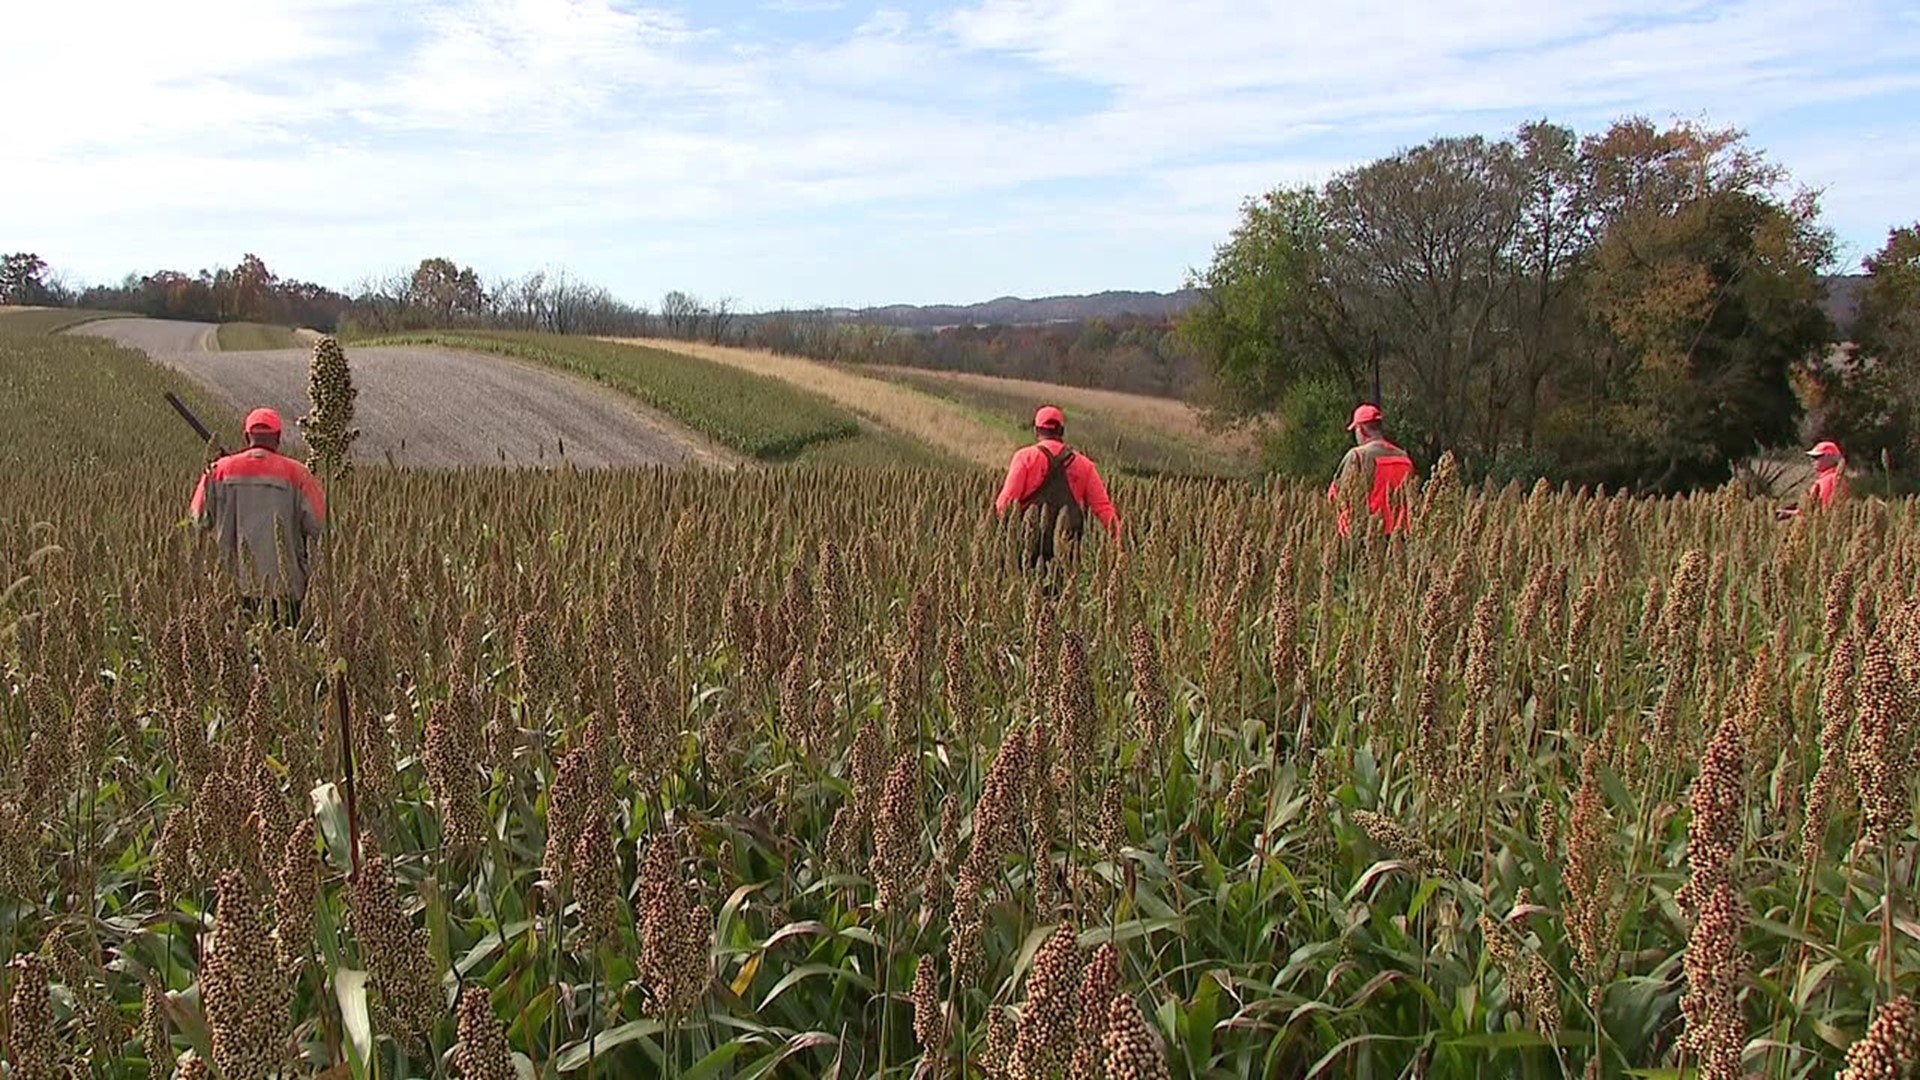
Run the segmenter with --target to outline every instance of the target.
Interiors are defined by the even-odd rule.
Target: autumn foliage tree
[[[477,273],[470,267],[461,267],[445,257],[435,257],[422,260],[409,279],[405,297],[406,301],[425,312],[436,327],[448,327],[474,320],[485,314],[489,299]]]
[[[1808,193],[1779,196],[1787,178],[1733,133],[1682,125],[1662,131],[1643,121],[1629,121],[1586,143],[1583,153],[1595,238],[1583,271],[1582,362],[1567,366],[1564,382],[1570,401],[1554,416],[1554,441],[1564,459],[1583,463],[1583,477],[1653,492],[1692,488],[1725,481],[1734,461],[1796,440],[1801,407],[1791,384],[1795,367],[1821,355],[1833,331],[1819,304],[1824,294],[1818,271],[1832,261],[1832,237],[1818,225],[1817,201]]]
[[[23,252],[0,257],[0,304],[13,305],[40,305],[48,303],[52,296],[52,292],[44,279],[48,264],[36,254]]]

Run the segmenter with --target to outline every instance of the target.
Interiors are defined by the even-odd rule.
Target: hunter
[[[283,429],[282,419],[274,409],[262,407],[249,412],[245,424],[246,448],[218,459],[201,475],[189,508],[196,527],[213,532],[224,563],[239,590],[245,610],[257,614],[264,604],[275,620],[285,625],[297,624],[308,583],[311,544],[319,535],[326,513],[324,491],[303,463],[279,453]]]
[[[1370,515],[1378,519],[1389,536],[1406,529],[1410,522],[1410,509],[1399,491],[1414,472],[1413,462],[1406,452],[1385,437],[1384,414],[1375,404],[1362,404],[1354,410],[1348,429],[1354,434],[1356,445],[1345,454],[1328,492],[1328,499],[1338,507],[1338,526],[1342,537],[1351,534],[1350,509],[1340,501],[1343,484],[1354,483],[1365,493],[1365,506]]]
[[[1049,404],[1038,409],[1034,418],[1036,442],[1015,452],[995,505],[996,515],[1003,518],[1010,507],[1017,505],[1023,513],[1038,506],[1039,519],[1027,545],[1022,565],[1030,569],[1044,565],[1055,557],[1059,541],[1074,546],[1082,534],[1086,512],[1090,509],[1117,542],[1120,534],[1121,522],[1094,461],[1064,443],[1065,416],[1062,410]]]
[[[1807,456],[1813,459],[1815,475],[1806,495],[1797,506],[1785,508],[1779,512],[1778,517],[1789,518],[1797,516],[1807,509],[1820,510],[1828,509],[1847,498],[1848,486],[1844,454],[1836,442],[1824,439],[1807,451]]]

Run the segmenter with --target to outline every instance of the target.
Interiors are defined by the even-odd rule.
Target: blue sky
[[[340,287],[445,254],[491,277],[560,266],[640,303],[675,287],[749,307],[974,301],[998,296],[1177,287],[1233,226],[1241,198],[1283,183],[1309,182],[1439,134],[1502,133],[1541,115],[1588,132],[1630,113],[1742,127],[1801,183],[1816,187],[1849,266],[1920,212],[1920,5],[1910,0],[1338,0],[976,0],[878,5],[858,0],[737,0],[692,4],[565,0],[194,0],[186,4],[60,0],[8,14],[0,67],[38,100],[0,120],[0,250],[34,250],[77,281],[113,280],[130,270],[224,266],[253,251],[277,271]]]

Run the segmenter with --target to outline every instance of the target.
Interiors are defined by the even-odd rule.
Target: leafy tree
[[[0,304],[21,305],[44,305],[51,299],[51,293],[43,278],[48,265],[35,253],[17,253],[0,257]]]
[[[1322,376],[1308,376],[1290,384],[1276,410],[1275,423],[1261,438],[1263,465],[1281,475],[1325,482],[1330,479],[1353,440],[1345,425],[1352,407],[1350,390],[1345,384]]]
[[[1790,376],[1832,338],[1817,271],[1831,261],[1832,237],[1817,225],[1818,207],[1812,195],[1777,196],[1784,176],[1743,144],[1738,133],[1679,126],[1661,132],[1638,120],[1624,122],[1583,148],[1590,195],[1597,210],[1598,239],[1582,279],[1586,362],[1566,374],[1567,398],[1557,412],[1554,450],[1574,478],[1662,492],[1716,484],[1730,476],[1732,462],[1796,440],[1801,409]]]
[[[222,318],[243,319],[268,322],[277,321],[278,315],[275,302],[278,280],[259,256],[248,252],[233,269],[217,274],[215,290]]]
[[[1569,364],[1578,348],[1573,331],[1578,318],[1576,282],[1592,240],[1586,198],[1580,182],[1581,160],[1576,135],[1567,128],[1541,121],[1525,125],[1518,134],[1519,221],[1510,262],[1513,284],[1504,318],[1513,333],[1490,386],[1489,401],[1510,402],[1510,417],[1493,416],[1491,441],[1497,445],[1512,427],[1524,452],[1534,446],[1550,378]]]
[[[406,303],[424,312],[432,325],[445,327],[476,318],[484,312],[488,298],[476,272],[471,267],[459,267],[452,261],[442,256],[422,260],[413,273],[407,287]]]
[[[1287,188],[1243,203],[1243,220],[1206,268],[1189,283],[1203,292],[1202,301],[1182,320],[1181,335],[1206,361],[1221,391],[1221,403],[1229,412],[1250,416],[1273,407],[1300,378],[1334,379],[1357,395],[1363,386],[1363,358],[1347,323],[1335,283],[1329,279],[1326,203],[1312,188]]]
[[[1350,316],[1346,325],[1364,331],[1370,352],[1383,356],[1399,383],[1411,390],[1417,415],[1404,418],[1429,432],[1436,444],[1461,446],[1474,434],[1475,420],[1491,418],[1486,403],[1495,366],[1511,332],[1501,315],[1514,291],[1510,257],[1522,216],[1521,174],[1514,144],[1474,138],[1436,140],[1337,176],[1327,187],[1330,278]],[[1427,445],[1428,457],[1437,455],[1442,445]]]

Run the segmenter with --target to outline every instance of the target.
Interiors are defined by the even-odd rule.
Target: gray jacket
[[[306,593],[310,561],[310,542],[319,535],[325,516],[325,497],[318,482],[301,462],[263,447],[252,447],[219,459],[201,478],[190,505],[196,526],[214,532],[224,562],[243,595],[250,597],[301,600]]]

